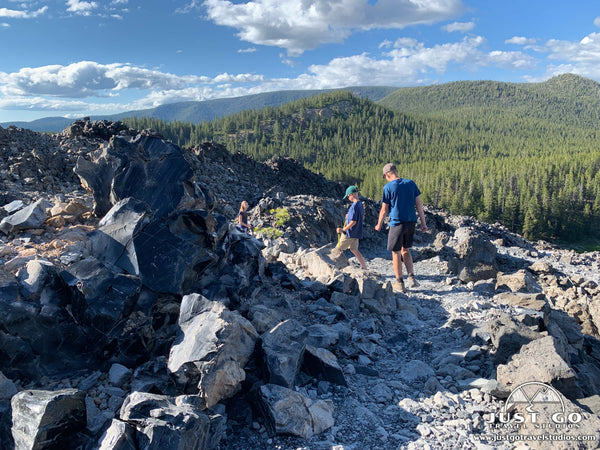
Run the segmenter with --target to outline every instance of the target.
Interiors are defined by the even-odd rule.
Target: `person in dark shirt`
[[[363,256],[358,249],[359,239],[363,239],[364,208],[359,199],[358,190],[356,186],[352,185],[347,188],[345,195],[343,199],[349,199],[352,203],[346,215],[344,226],[336,228],[336,232],[341,235],[338,245],[335,250],[339,254],[345,250],[349,249],[357,258],[363,270],[368,270]]]
[[[417,219],[415,209],[419,216],[422,231],[426,232],[428,230],[420,197],[421,193],[414,181],[407,179],[399,178],[396,165],[389,163],[383,167],[383,174],[387,182],[383,190],[382,204],[377,225],[374,230],[381,231],[386,214],[390,215],[387,249],[391,251],[394,271],[396,279],[391,285],[395,291],[405,292],[402,270],[403,261],[408,275],[407,280],[408,287],[417,287],[418,283],[415,279],[412,256],[409,249],[412,245]]]
[[[245,233],[249,233],[252,226],[248,224],[248,216],[246,212],[249,206],[247,201],[242,201],[240,207],[237,218],[238,222],[236,225],[237,229]]]

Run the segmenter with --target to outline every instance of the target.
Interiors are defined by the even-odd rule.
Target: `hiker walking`
[[[403,261],[407,272],[407,287],[417,287],[418,283],[415,279],[412,256],[409,249],[413,244],[413,239],[417,220],[415,209],[419,216],[421,227],[421,231],[425,232],[428,230],[420,197],[421,193],[414,181],[398,177],[396,165],[389,163],[383,167],[383,175],[387,182],[383,189],[382,205],[375,230],[380,231],[386,215],[390,215],[387,249],[392,252],[392,259],[394,272],[396,279],[392,284],[394,291],[405,292],[402,268]]]
[[[353,185],[347,188],[343,199],[349,199],[352,203],[348,210],[345,219],[344,227],[337,227],[336,232],[340,235],[340,239],[335,253],[341,254],[345,250],[349,249],[357,258],[363,270],[368,270],[363,256],[358,249],[359,241],[363,236],[364,208],[362,204],[359,200],[359,189]]]

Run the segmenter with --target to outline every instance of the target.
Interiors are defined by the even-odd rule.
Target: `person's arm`
[[[415,205],[420,219],[421,227],[421,231],[425,233],[428,229],[425,218],[423,207],[421,200],[420,195],[418,196],[417,196],[415,200]]]
[[[342,232],[345,232],[354,227],[354,224],[355,226],[357,222],[356,220],[352,220],[342,228]]]
[[[389,204],[385,203],[382,203],[377,224],[376,223],[375,229],[376,231],[380,231],[382,227],[383,223],[384,220],[389,211]]]
[[[353,228],[357,221],[353,220],[351,221],[343,226],[344,227],[337,227],[336,231],[338,235],[339,234],[343,233],[352,228]]]

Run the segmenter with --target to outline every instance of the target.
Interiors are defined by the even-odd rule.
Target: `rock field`
[[[379,204],[365,198],[366,232],[360,246],[369,270],[364,273],[351,253],[336,259],[330,253],[336,240],[335,229],[349,206],[341,200],[345,187],[305,170],[291,159],[278,157],[262,163],[211,144],[182,150],[149,131],[138,133],[120,123],[83,120],[56,135],[43,135],[12,127],[0,133],[0,448],[157,449],[455,449],[598,448],[600,429],[600,252],[579,254],[541,242],[532,243],[504,228],[426,207],[429,233],[418,233],[412,250],[418,286],[403,294],[392,291],[393,272],[383,233],[374,232]],[[250,202],[249,219],[257,227],[277,229],[280,235],[241,235],[232,225],[242,199]],[[277,224],[276,210],[288,215]]]

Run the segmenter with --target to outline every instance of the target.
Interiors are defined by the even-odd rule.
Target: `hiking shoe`
[[[419,283],[417,282],[415,277],[414,274],[412,274],[407,277],[407,286],[410,288],[414,288],[419,286]]]
[[[392,282],[392,287],[393,291],[398,292],[405,293],[406,291],[403,280],[396,280]]]

